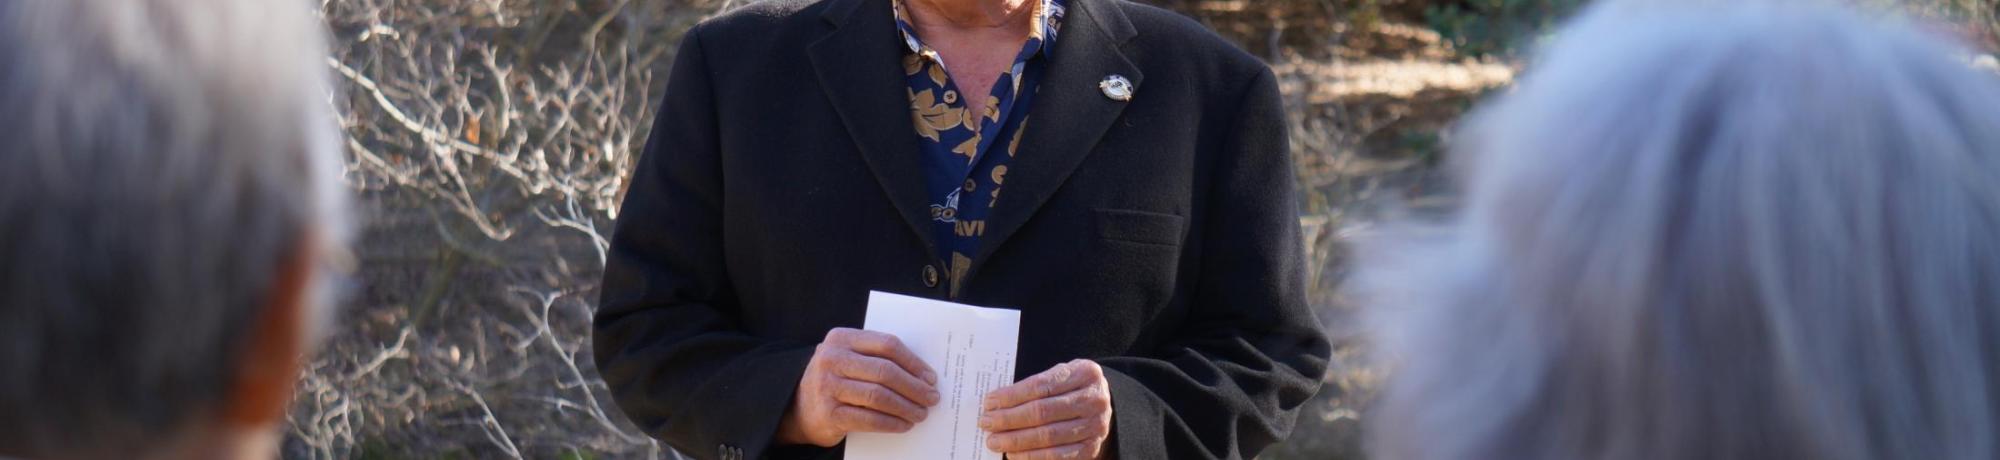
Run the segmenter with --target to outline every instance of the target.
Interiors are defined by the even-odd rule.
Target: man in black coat
[[[683,40],[651,138],[626,197],[611,243],[595,337],[596,360],[619,405],[642,429],[686,453],[721,458],[837,458],[846,433],[905,430],[937,400],[933,371],[887,335],[860,330],[870,289],[1021,311],[1020,382],[989,395],[982,420],[991,447],[1015,458],[1249,458],[1285,436],[1324,372],[1330,347],[1305,303],[1294,185],[1277,83],[1267,67],[1183,16],[1122,0],[779,0],[753,4],[698,25]],[[988,41],[957,33],[998,33]]]

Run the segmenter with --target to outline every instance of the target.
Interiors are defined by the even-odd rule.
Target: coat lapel
[[[901,62],[904,44],[897,38],[895,21],[888,0],[830,0],[823,16],[835,29],[809,46],[808,52],[821,86],[886,194],[915,234],[935,259],[937,245],[932,232],[924,177],[909,107],[909,100]]]
[[[1070,0],[1071,15],[1065,19],[1033,101],[1018,157],[1014,159],[1000,197],[990,216],[987,231],[981,239],[968,279],[1058,190],[1122,113],[1127,103],[1106,97],[1099,85],[1108,77],[1119,74],[1129,80],[1143,98],[1143,76],[1119,48],[1136,33],[1118,6],[1107,0]]]

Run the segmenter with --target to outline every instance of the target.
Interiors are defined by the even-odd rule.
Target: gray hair
[[[1560,32],[1518,86],[1472,116],[1453,156],[1468,195],[1461,213],[1437,226],[1416,225],[1364,247],[1363,266],[1349,286],[1370,305],[1376,344],[1392,373],[1372,414],[1372,448],[1379,457],[1400,459],[1647,458],[2000,459],[2000,123],[2000,81],[1965,64],[1965,51],[1906,23],[1816,2],[1612,2],[1593,7]]]
[[[253,321],[268,302],[277,269],[307,245],[338,244],[346,235],[337,128],[332,118],[323,31],[304,1],[288,0],[0,0],[0,160],[0,428],[0,449],[29,457],[82,448],[107,457],[135,453],[184,429],[188,422],[221,409]]]

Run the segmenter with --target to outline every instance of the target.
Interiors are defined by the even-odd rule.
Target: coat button
[[[922,272],[922,280],[926,287],[930,287],[934,288],[938,286],[939,282],[939,275],[935,265],[924,265]]]

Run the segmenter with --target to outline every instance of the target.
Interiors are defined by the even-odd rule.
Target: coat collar
[[[905,46],[898,37],[889,0],[829,0],[823,16],[833,28],[808,47],[807,51],[821,88],[883,190],[911,230],[922,241],[935,260],[937,244],[931,230],[927,195],[901,62]]]
[[[1010,168],[1003,193],[993,211],[967,279],[1055,193],[1129,104],[1103,96],[1099,83],[1116,74],[1142,89],[1143,76],[1121,49],[1137,33],[1115,0],[1070,0],[1061,38],[1054,43],[1024,131],[1020,153]],[[890,0],[829,0],[822,16],[833,28],[807,49],[821,86],[880,184],[914,234],[936,255],[937,243],[930,226],[929,205],[900,62],[907,45],[899,38]]]
[[[1028,222],[1092,151],[1130,102],[1107,98],[1100,84],[1113,75],[1124,77],[1143,93],[1143,73],[1126,57],[1123,47],[1136,33],[1115,0],[1072,0],[1062,37],[1054,44],[1026,123],[1018,156],[1012,161],[1002,194],[988,218],[988,227],[973,258],[973,266],[964,279],[976,281],[979,270],[1012,235]]]

